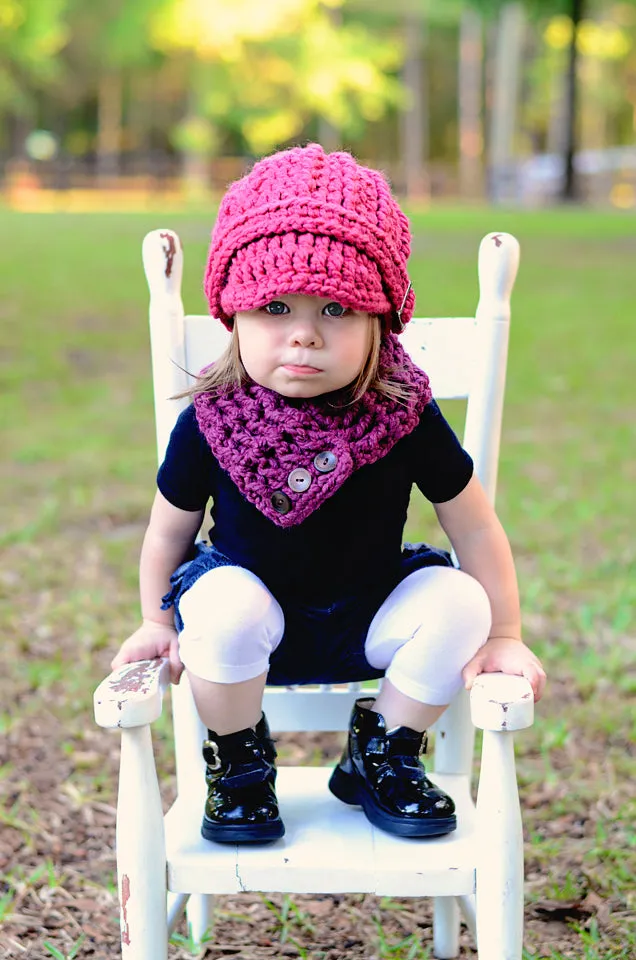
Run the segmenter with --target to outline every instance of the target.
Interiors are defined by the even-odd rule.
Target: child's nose
[[[292,323],[290,329],[290,344],[300,346],[320,346],[322,342],[318,325],[309,317],[298,317]]]

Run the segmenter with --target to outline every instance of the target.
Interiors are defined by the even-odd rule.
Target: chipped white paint
[[[122,726],[122,752],[118,814],[118,867],[126,960],[161,960],[166,957],[167,929],[175,924],[188,896],[194,894],[188,916],[194,937],[200,938],[211,916],[209,895],[247,890],[313,892],[369,891],[379,895],[436,897],[434,941],[438,958],[457,955],[458,904],[479,939],[482,960],[518,960],[521,956],[523,872],[520,819],[511,730],[531,725],[533,704],[522,679],[493,675],[476,679],[470,698],[463,691],[436,725],[435,779],[457,799],[459,827],[454,835],[427,841],[402,840],[373,829],[359,809],[340,804],[327,791],[328,771],[317,768],[280,768],[279,793],[287,834],[273,845],[237,847],[207,843],[198,834],[204,797],[200,743],[204,734],[186,678],[172,692],[177,768],[178,798],[165,819],[167,850],[163,840],[163,823],[148,724],[160,714],[162,694],[168,682],[167,665],[159,661],[124,668],[102,682],[95,695],[95,716],[101,726]],[[518,242],[508,234],[489,234],[481,243],[479,257],[480,301],[474,318],[413,319],[402,337],[405,347],[429,374],[437,398],[467,397],[464,441],[489,497],[494,503],[505,381],[511,294],[519,258]],[[172,425],[187,402],[169,399],[191,382],[189,375],[215,359],[226,346],[229,335],[222,325],[205,317],[184,315],[180,292],[183,258],[180,240],[172,230],[156,230],[144,239],[143,257],[150,290],[150,318],[158,459],[162,459]],[[347,687],[267,691],[265,705],[273,730],[344,730],[359,684]],[[485,730],[477,808],[469,796],[475,724]],[[167,911],[164,880],[167,867],[171,895]]]
[[[300,687],[291,694],[286,688],[270,688],[266,690],[263,704],[271,728],[280,731],[328,731],[337,732],[347,730],[353,704],[360,693],[359,684],[351,684],[331,687],[325,684],[320,687]],[[375,696],[378,691],[376,686],[364,690],[364,696]]]
[[[523,848],[522,825],[515,771],[513,734],[485,730],[483,736],[482,757],[477,802],[476,841],[476,928],[480,957],[501,960],[521,960],[523,928]]]
[[[176,393],[186,388],[190,382],[186,372],[186,360],[184,336],[184,313],[181,295],[181,287],[183,267],[183,253],[180,239],[175,232],[167,229],[159,229],[148,234],[143,241],[142,257],[150,294],[149,312],[156,430],[158,455],[162,459],[176,415],[187,405],[187,400],[177,401],[169,399]]]
[[[534,700],[532,688],[528,680],[520,676],[511,676],[500,673],[479,675],[475,680],[470,693],[470,704],[472,720],[475,727],[482,730],[514,732],[531,726],[534,719]]]
[[[279,767],[277,791],[287,834],[280,840],[267,845],[214,845],[200,838],[199,828],[204,793],[200,788],[181,794],[166,816],[166,841],[170,890],[213,894],[260,890],[273,892],[338,893],[349,891],[367,892],[383,896],[428,896],[436,894],[451,896],[474,893],[475,810],[465,777],[441,776],[436,779],[455,797],[459,812],[457,831],[442,838],[418,841],[394,837],[371,826],[359,808],[342,804],[326,789],[331,767]]]
[[[519,243],[510,233],[488,234],[480,243],[478,263],[480,296],[476,313],[475,364],[479,372],[474,382],[467,407],[464,437],[464,444],[473,457],[478,475],[490,500],[494,503],[495,497],[505,386],[510,320],[510,298],[519,263]]]
[[[108,728],[129,728],[142,726],[153,722],[161,715],[163,695],[169,685],[169,661],[165,659],[156,659],[127,664],[111,674],[99,685],[94,694],[94,712],[97,725]]]
[[[120,900],[122,960],[167,960],[166,867],[163,814],[152,749],[150,725],[122,730],[119,790],[117,807],[116,836],[117,870]]]

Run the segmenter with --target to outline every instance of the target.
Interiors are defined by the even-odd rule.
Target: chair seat
[[[394,837],[370,825],[360,808],[345,805],[330,794],[327,784],[332,767],[279,767],[277,791],[287,834],[280,840],[266,845],[229,845],[207,842],[199,835],[205,793],[199,788],[177,799],[165,817],[169,891],[177,893],[233,893],[243,891],[318,893],[366,892],[383,896],[446,896],[472,894],[475,890],[475,809],[469,791],[468,777],[435,774],[434,781],[454,798],[457,808],[458,830],[441,838],[415,840]]]

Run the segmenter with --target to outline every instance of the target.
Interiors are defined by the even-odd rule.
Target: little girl
[[[225,355],[200,373],[190,393],[193,402],[178,418],[163,462],[139,566],[143,622],[113,660],[112,667],[147,658],[169,656],[174,683],[186,668],[199,714],[209,733],[203,745],[208,790],[202,836],[220,842],[268,841],[284,835],[275,792],[275,751],[261,704],[265,683],[280,685],[384,679],[378,699],[358,699],[352,713],[348,743],[328,785],[338,799],[361,806],[371,822],[391,833],[412,837],[438,836],[456,828],[453,800],[430,781],[419,758],[427,730],[459,690],[484,670],[526,675],[538,700],[546,679],[539,661],[520,639],[520,616],[515,571],[508,541],[465,452],[432,398],[428,378],[410,359],[396,337],[412,316],[415,298],[407,274],[410,228],[381,174],[361,166],[347,153],[327,153],[314,144],[264,158],[226,192],[214,228],[204,282],[211,313],[233,333]],[[431,502],[462,568],[454,569],[448,553],[424,545],[401,547],[409,497],[414,482]],[[192,547],[211,497],[213,522],[208,543]]]

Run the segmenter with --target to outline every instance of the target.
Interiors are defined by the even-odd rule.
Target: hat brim
[[[354,246],[330,237],[311,234],[293,233],[260,238],[237,250],[230,263],[221,297],[221,306],[227,318],[238,312],[256,309],[283,295],[301,294],[332,299],[350,308],[385,317],[393,315],[393,308],[382,283],[382,278],[375,262]]]

